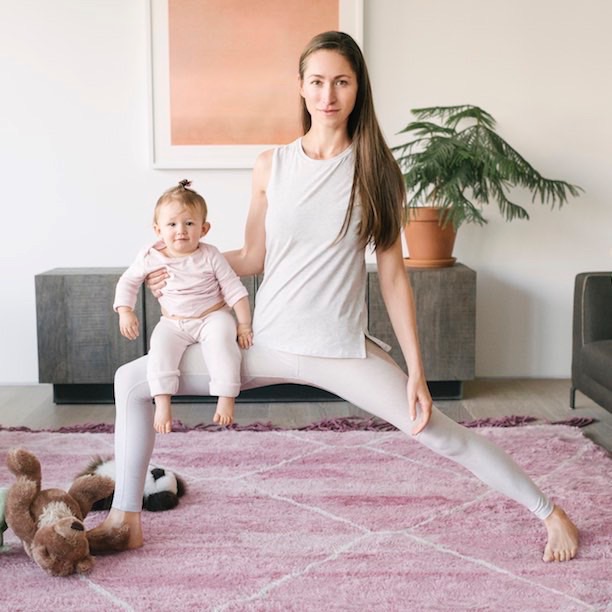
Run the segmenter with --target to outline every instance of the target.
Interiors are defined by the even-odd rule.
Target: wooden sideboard
[[[39,383],[53,383],[55,403],[113,403],[112,381],[117,367],[147,353],[151,331],[159,318],[159,305],[149,292],[142,288],[136,308],[143,332],[138,340],[129,342],[119,334],[117,315],[112,310],[115,285],[124,268],[57,268],[35,276],[38,345]],[[415,297],[420,340],[428,383],[435,399],[454,399],[462,397],[462,381],[474,379],[475,354],[476,272],[461,264],[440,269],[407,269]],[[405,363],[391,327],[379,290],[376,267],[369,264],[367,297],[370,333],[392,346],[391,356],[405,369]],[[245,402],[332,401],[340,399],[325,391],[302,385],[276,385],[242,392],[237,401]],[[252,308],[259,280],[256,276],[241,279],[249,291]],[[177,398],[177,401],[214,401],[213,398]]]

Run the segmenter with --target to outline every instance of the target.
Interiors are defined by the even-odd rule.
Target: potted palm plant
[[[410,256],[406,262],[408,266],[435,267],[453,265],[452,250],[457,229],[464,223],[486,224],[482,207],[496,203],[505,220],[530,219],[527,210],[510,199],[510,190],[515,187],[524,187],[532,194],[532,201],[538,200],[543,204],[560,207],[572,196],[578,196],[582,188],[564,181],[545,178],[495,131],[496,123],[493,117],[481,108],[471,105],[421,108],[410,110],[415,119],[399,133],[408,135],[408,141],[392,148],[405,180],[408,193],[405,234]],[[431,250],[435,244],[431,234],[440,234],[449,244],[446,251]],[[421,242],[427,252],[419,250],[419,235],[423,228],[427,234]]]

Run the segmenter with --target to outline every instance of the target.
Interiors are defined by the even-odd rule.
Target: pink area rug
[[[181,610],[276,611],[343,610],[368,611],[449,610],[612,610],[612,461],[609,455],[584,437],[578,429],[560,425],[531,425],[511,428],[484,427],[480,432],[503,447],[574,517],[582,531],[582,547],[577,559],[567,564],[545,564],[540,560],[545,537],[542,525],[520,507],[488,489],[459,467],[438,457],[397,431],[240,431],[175,433],[158,438],[153,462],[182,474],[189,488],[178,507],[165,513],[144,513],[145,548],[98,558],[91,575],[50,578],[28,559],[10,530],[4,534],[8,550],[0,554],[0,607],[4,610]],[[92,455],[112,453],[112,434],[0,431],[0,487],[13,481],[4,464],[7,448],[21,446],[33,451],[43,463],[43,486],[66,486]],[[101,512],[87,518],[90,526],[101,521]]]

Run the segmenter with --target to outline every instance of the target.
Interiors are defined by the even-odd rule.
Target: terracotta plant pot
[[[435,268],[452,266],[456,260],[452,255],[456,236],[456,231],[451,223],[441,228],[439,221],[439,209],[434,207],[421,207],[409,209],[409,220],[404,229],[404,234],[408,250],[409,257],[404,260],[406,267],[414,267]]]

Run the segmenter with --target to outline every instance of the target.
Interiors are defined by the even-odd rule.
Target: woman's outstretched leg
[[[462,465],[489,486],[521,504],[544,522],[548,533],[548,538],[543,557],[545,561],[558,560],[569,560],[575,556],[578,545],[578,531],[562,509],[554,506],[544,494],[508,454],[481,435],[456,423],[434,407],[431,419],[426,428],[414,438],[437,453]],[[322,359],[301,357],[299,371],[304,382],[327,389],[410,434],[415,424],[409,418],[406,387],[407,378],[403,371],[378,347],[369,341],[367,359]]]
[[[116,408],[115,431],[115,463],[116,467],[115,488],[112,507],[103,523],[93,530],[95,536],[101,537],[104,531],[127,524],[131,530],[127,548],[137,548],[143,545],[143,536],[141,524],[141,513],[145,478],[155,439],[155,432],[153,426],[153,411],[151,395],[146,375],[146,367],[147,357],[126,364],[118,369],[115,376],[115,398]]]
[[[458,462],[469,470],[487,485],[523,505],[544,522],[548,535],[543,556],[543,561],[568,561],[576,555],[579,542],[578,530],[562,509],[554,505],[516,463],[511,458],[508,454],[479,434],[458,424],[434,408],[430,423],[416,439],[438,453]]]

